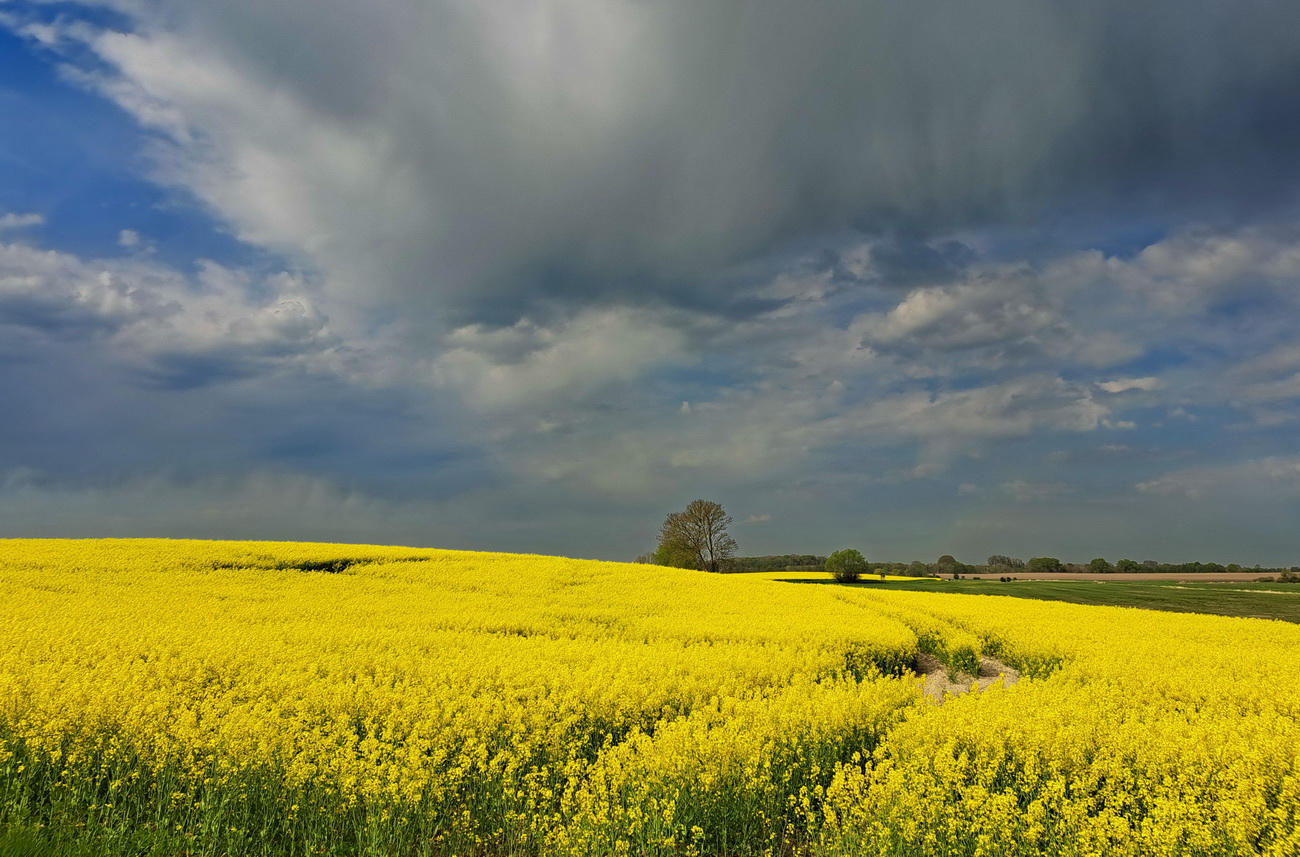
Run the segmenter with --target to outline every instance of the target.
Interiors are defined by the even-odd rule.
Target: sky
[[[871,559],[982,562],[989,555],[1300,565],[1300,4],[1275,0],[995,0],[748,2],[737,0],[97,0],[91,3],[0,0],[0,536],[154,536],[384,543],[628,560],[653,549],[663,516],[701,497],[724,505],[742,556],[858,549]]]

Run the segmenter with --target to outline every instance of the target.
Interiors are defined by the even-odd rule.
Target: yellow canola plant
[[[0,824],[104,843],[144,836],[174,841],[171,853],[221,854],[964,854],[1300,854],[1299,627],[1280,623],[945,594],[794,585],[659,567],[529,556],[367,546],[150,540],[4,540],[0,553]],[[961,670],[992,654],[1026,672],[1024,680],[936,703],[923,696],[910,667],[921,648]]]

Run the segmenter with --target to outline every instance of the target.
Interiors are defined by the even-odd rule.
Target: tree
[[[970,570],[965,566],[959,562],[951,555],[942,555],[932,567],[936,574],[949,574],[954,575],[954,579],[957,579],[956,575]]]
[[[651,557],[651,562],[656,565],[680,568],[696,568],[695,557],[690,551],[679,545],[665,543],[661,543]]]
[[[1115,565],[1117,571],[1126,573],[1137,572],[1141,570],[1141,564],[1134,560],[1125,558],[1118,560]]]
[[[825,566],[827,571],[831,573],[837,582],[844,583],[856,582],[861,574],[867,571],[868,564],[862,554],[856,549],[844,549],[832,553],[827,559]]]
[[[691,566],[703,571],[720,572],[734,556],[737,549],[736,541],[727,533],[727,528],[733,521],[718,503],[701,499],[690,502],[683,512],[669,513],[660,530],[659,548],[655,556],[680,562],[688,558]]]
[[[1063,566],[1059,559],[1051,557],[1036,557],[1029,560],[1027,566],[1030,572],[1058,572],[1063,571]]]
[[[1105,558],[1093,558],[1089,564],[1089,570],[1094,573],[1109,573],[1114,570],[1110,563]]]

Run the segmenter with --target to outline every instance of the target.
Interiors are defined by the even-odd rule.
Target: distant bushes
[[[827,556],[786,554],[754,557],[734,557],[728,571],[737,572],[801,571],[824,570]]]

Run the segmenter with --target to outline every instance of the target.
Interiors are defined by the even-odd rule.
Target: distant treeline
[[[789,554],[755,557],[733,557],[725,571],[731,573],[778,571],[806,571],[825,570],[826,556]],[[875,561],[868,558],[869,573],[876,573],[877,568],[888,574],[901,575],[926,576],[939,567],[935,564],[929,564],[918,562]]]
[[[1168,573],[1183,574],[1243,572],[1272,577],[1285,583],[1300,579],[1300,566],[1286,567],[1246,567],[1233,563],[1225,565],[1211,562],[1163,563],[1152,560],[1138,561],[1123,558],[1113,563],[1100,557],[1085,563],[1063,562],[1053,557],[1035,557],[1027,560],[1001,555],[990,556],[985,564],[969,564],[960,562],[950,555],[946,555],[933,562],[912,561],[907,562],[867,560],[871,573],[916,576],[953,575],[1013,575],[1017,572],[1093,573]],[[826,556],[805,554],[786,554],[749,557],[732,557],[719,569],[724,573],[743,573],[785,571],[816,571],[825,569]],[[656,560],[652,553],[637,558],[637,562],[652,563]]]
[[[1083,573],[1166,573],[1187,574],[1210,573],[1256,573],[1262,575],[1293,575],[1300,572],[1300,567],[1245,567],[1235,563],[1223,564],[1209,562],[1163,563],[1153,560],[1138,561],[1130,559],[1121,559],[1112,563],[1104,558],[1095,558],[1087,563],[1064,563],[1054,557],[1036,557],[1026,561],[1002,555],[989,556],[985,566],[971,566],[956,562],[950,557],[940,558],[940,565],[948,560],[957,566],[960,573],[978,573],[982,571],[993,573],[1005,573],[1015,571]]]
[[[826,556],[786,554],[780,555],[749,557],[733,557],[726,571],[731,572],[799,571],[814,570],[824,570]]]
[[[669,513],[660,529],[658,546],[655,551],[638,556],[633,562],[727,573],[740,573],[826,570],[828,556],[795,554],[736,557],[737,543],[726,530],[733,520],[717,502],[699,499],[688,504],[684,511]],[[951,555],[943,555],[934,562],[913,561],[909,562],[882,561],[863,557],[859,549],[845,548],[833,553],[836,576],[839,580],[845,554],[851,554],[855,565],[865,564],[867,574],[886,574],[910,576],[969,576],[989,574],[1007,577],[1018,571],[1030,573],[1134,573],[1215,574],[1248,572],[1286,582],[1300,580],[1300,566],[1265,568],[1258,565],[1248,569],[1236,563],[1162,563],[1152,560],[1120,559],[1114,562],[1098,557],[1085,564],[1062,562],[1059,558],[1042,556],[1025,560],[1004,555],[990,555],[984,565],[972,565],[960,562]]]
[[[1183,574],[1243,572],[1275,577],[1283,581],[1293,580],[1300,572],[1300,567],[1246,567],[1233,563],[1227,564],[1194,562],[1178,563],[1163,563],[1152,560],[1138,561],[1123,558],[1113,563],[1099,557],[1088,563],[1070,563],[1051,557],[1035,557],[1027,561],[1002,555],[990,556],[985,564],[965,564],[946,554],[934,562],[904,562],[867,560],[873,574],[878,568],[888,574],[917,576],[946,575],[978,575],[982,574],[1005,575],[1017,572],[1098,573],[1168,573]],[[724,571],[732,573],[824,570],[827,557],[816,555],[785,554],[753,557],[733,557]]]

